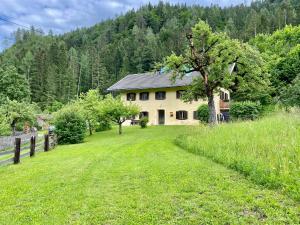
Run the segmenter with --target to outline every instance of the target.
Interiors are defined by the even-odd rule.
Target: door
[[[164,125],[165,123],[165,110],[158,110],[158,124],[160,125]]]

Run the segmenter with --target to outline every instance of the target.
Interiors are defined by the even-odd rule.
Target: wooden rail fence
[[[28,156],[32,157],[34,156],[36,152],[45,151],[45,152],[49,151],[50,147],[50,142],[49,135],[47,134],[42,138],[43,140],[39,142],[37,141],[38,137],[37,135],[32,135],[29,140],[25,140],[20,137],[16,137],[14,143],[14,148],[13,150],[9,149],[9,150],[0,151],[0,166],[3,165],[12,164],[12,163],[16,164],[20,163],[20,159],[21,159]],[[7,155],[7,159],[1,159],[2,157],[6,158]]]

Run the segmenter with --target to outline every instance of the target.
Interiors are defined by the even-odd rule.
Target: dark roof
[[[190,73],[184,76],[180,79],[178,78],[175,82],[171,81],[171,79],[172,73],[165,73],[151,72],[147,72],[149,73],[136,74],[128,75],[107,89],[109,91],[135,90],[147,89],[162,88],[181,87],[190,85],[194,78],[201,75],[197,72]]]

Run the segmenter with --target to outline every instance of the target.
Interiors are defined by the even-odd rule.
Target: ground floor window
[[[193,111],[193,119],[195,120],[199,120],[198,111]]]
[[[146,111],[142,111],[144,112],[140,112],[139,117],[140,119],[145,117],[149,118],[149,113]]]
[[[186,111],[181,110],[183,111],[176,111],[176,119],[181,120],[187,120],[188,118],[188,112]]]

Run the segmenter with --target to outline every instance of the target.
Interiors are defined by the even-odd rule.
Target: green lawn
[[[14,165],[0,168],[0,224],[7,224],[248,224],[258,223],[275,224],[299,224],[299,203],[278,191],[266,189],[251,182],[238,173],[210,160],[188,152],[176,146],[173,140],[178,135],[194,129],[194,127],[150,127],[143,130],[137,127],[125,128],[123,136],[118,136],[116,130],[100,133],[87,138],[85,144],[60,146],[48,153],[40,153],[33,159],[24,159],[20,165]]]

